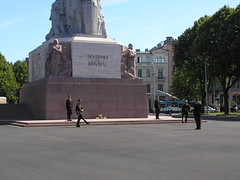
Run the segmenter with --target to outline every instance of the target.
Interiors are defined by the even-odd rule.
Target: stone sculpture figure
[[[98,6],[98,20],[97,33],[102,35],[106,35],[105,23],[104,19],[104,15],[102,13],[102,5],[100,1],[97,1],[98,5],[97,8]]]
[[[66,47],[65,47],[59,43],[58,39],[54,39],[54,43],[53,44],[50,48],[50,54],[46,64],[46,70],[47,76],[71,76],[72,69],[71,68],[71,60],[69,57],[67,52],[66,51]]]
[[[61,25],[65,22],[65,18],[64,5],[62,0],[56,0],[52,5],[50,20],[52,21],[52,27],[48,35],[46,35],[46,39],[50,39],[51,37],[63,35],[62,34],[67,34],[66,27]]]
[[[72,35],[76,33],[74,32],[78,32],[80,35],[82,32],[82,26],[83,22],[82,17],[82,5],[79,0],[69,0],[65,1],[65,7],[64,5],[65,15],[65,22],[64,26],[65,26],[67,30],[66,34],[68,35]]]
[[[133,45],[131,44],[129,44],[127,49],[122,53],[121,66],[121,77],[123,78],[138,79],[135,74],[135,69],[136,67],[135,62],[135,58],[136,54],[133,50]]]
[[[52,21],[52,27],[50,31],[46,36],[46,41],[52,38],[69,36],[81,34],[85,34],[94,36],[99,35],[105,37],[107,36],[105,26],[104,17],[102,13],[102,9],[100,0],[57,0],[53,3],[52,7],[50,20]]]
[[[63,63],[62,60],[62,45],[60,45],[58,40],[56,38],[54,41],[53,47],[52,45],[50,52],[51,56],[50,62],[51,68],[51,74],[52,76],[56,76],[59,75],[60,71],[61,71],[62,67],[61,67]]]

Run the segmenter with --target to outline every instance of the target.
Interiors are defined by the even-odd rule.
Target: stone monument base
[[[75,37],[61,38],[57,38],[63,48],[61,56],[61,63],[57,65],[55,64],[56,62],[51,59],[51,55],[50,51],[52,48],[54,39],[49,40],[45,42],[41,45],[29,53],[29,61],[28,65],[29,69],[29,82],[31,82],[43,79],[54,76],[81,78],[121,78],[121,54],[124,47],[113,39],[109,38],[92,37],[74,36]],[[58,66],[58,73],[51,72],[55,69],[53,65]],[[55,63],[51,63],[52,60]]]
[[[108,118],[146,118],[148,115],[148,104],[146,94],[146,86],[141,79],[115,79],[93,78],[52,77],[28,83],[24,85],[20,93],[20,103],[24,103],[28,104],[32,111],[35,119],[43,119],[47,120],[62,119],[66,119],[66,105],[65,105],[68,93],[72,95],[73,103],[74,106],[72,118],[77,118],[75,111],[75,106],[77,103],[77,99],[83,99],[84,113],[85,118],[96,118],[100,113]]]

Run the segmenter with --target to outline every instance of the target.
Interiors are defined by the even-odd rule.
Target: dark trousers
[[[86,124],[89,124],[85,119],[83,115],[82,114],[78,114],[78,120],[76,126],[79,127],[80,125],[80,120],[83,119]]]
[[[201,129],[201,114],[199,113],[198,113],[194,114],[194,115],[196,123],[196,129]]]
[[[71,120],[72,111],[71,110],[67,110],[67,120]]]
[[[182,123],[184,118],[185,116],[185,123],[187,123],[188,116],[188,112],[184,112],[183,114],[182,112]]]
[[[160,109],[156,109],[156,111],[155,109],[156,119],[160,119],[159,118]]]

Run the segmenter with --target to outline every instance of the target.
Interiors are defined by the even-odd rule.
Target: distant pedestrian
[[[86,121],[82,113],[83,113],[84,109],[82,105],[82,99],[81,101],[79,98],[78,103],[75,108],[75,110],[78,116],[78,118],[77,122],[76,127],[80,127],[80,120],[83,119],[86,124],[88,124],[90,123]]]
[[[67,117],[67,121],[71,121],[71,117],[72,113],[73,103],[71,97],[71,95],[68,95],[68,100],[67,98],[66,103]]]
[[[154,106],[155,104],[155,111],[156,119],[159,119],[160,109],[161,105],[160,107],[160,100],[158,96],[157,95],[155,102]]]
[[[182,106],[182,124],[185,123],[187,123],[188,115],[188,114],[190,110],[190,106],[186,100],[185,102]],[[184,119],[185,117],[185,121]]]
[[[172,114],[172,105],[170,103],[168,106],[168,112],[171,117]]]
[[[201,114],[203,110],[202,111],[202,106],[200,101],[197,101],[194,106],[194,116],[196,123],[196,130],[200,130],[201,128]]]

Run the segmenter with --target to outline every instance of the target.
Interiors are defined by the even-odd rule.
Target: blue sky
[[[134,46],[134,49],[140,49],[151,48],[160,42],[165,40],[167,36],[171,36],[176,39],[179,36],[188,28],[193,26],[194,21],[205,15],[211,15],[225,5],[234,8],[240,3],[239,0],[101,0],[103,7],[103,13],[105,17],[107,34],[110,37],[125,45],[131,42]],[[8,0],[1,2],[0,21],[0,51],[5,57],[7,61],[14,62],[18,60],[22,60],[28,57],[28,53],[40,45],[45,41],[45,36],[49,31],[52,23],[49,21],[51,6],[55,0]]]

